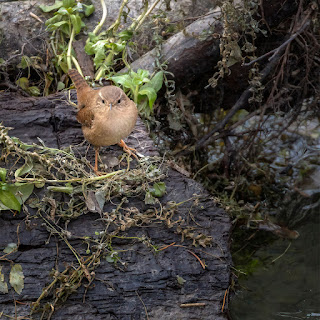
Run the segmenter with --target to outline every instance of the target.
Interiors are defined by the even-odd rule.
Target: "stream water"
[[[287,240],[279,239],[266,248],[262,248],[256,252],[256,256],[262,260],[267,258],[268,263],[250,276],[243,279],[239,279],[239,284],[242,289],[238,290],[232,300],[230,307],[232,320],[276,320],[297,319],[320,320],[320,219],[319,212],[315,212],[306,222],[296,229],[300,235],[296,240]]]

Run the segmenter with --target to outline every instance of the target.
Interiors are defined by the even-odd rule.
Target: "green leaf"
[[[21,265],[20,264],[16,264],[12,266],[10,273],[10,281],[9,279],[10,284],[18,294],[22,294],[21,293],[24,287],[24,277]]]
[[[141,80],[142,79],[147,78],[149,81],[148,76],[149,78],[149,71],[147,70],[142,69],[138,69],[137,72],[137,74]]]
[[[138,99],[138,106],[139,114],[142,114],[144,118],[149,119],[152,111],[148,106],[148,98],[146,96],[142,96],[145,98],[141,99]]]
[[[27,89],[27,91],[33,96],[39,96],[40,94],[40,90],[39,88],[35,86],[32,86]]]
[[[3,251],[3,252],[7,254],[8,253],[10,253],[16,251],[18,247],[16,243],[9,243]]]
[[[145,195],[145,199],[144,200],[145,204],[150,205],[152,205],[156,203],[156,201],[154,197],[151,193],[152,192],[147,191]]]
[[[63,4],[63,2],[61,1],[57,1],[52,5],[47,5],[49,6],[43,5],[39,5],[39,8],[44,12],[48,12],[59,9]]]
[[[111,80],[118,84],[122,85],[125,88],[132,89],[130,90],[134,91],[135,87],[132,81],[132,78],[127,74],[124,75],[116,76],[111,77]]]
[[[25,162],[23,166],[19,168],[15,171],[15,178],[19,177],[27,173],[33,168],[33,164],[31,159],[28,157]]]
[[[118,258],[119,260],[118,253],[115,251],[114,250],[111,254],[107,255],[105,259],[107,260],[105,261],[112,263],[117,262]]]
[[[27,200],[32,193],[34,188],[34,184],[32,183],[19,183],[17,182],[14,184],[9,185],[9,191],[11,191],[15,196],[21,205],[22,204]]]
[[[53,31],[59,28],[60,28],[65,25],[66,26],[67,26],[70,24],[66,21],[61,21],[57,22],[53,24],[48,25],[48,29],[49,31]]]
[[[5,61],[3,58],[0,58],[0,65],[2,65]]]
[[[40,182],[35,182],[34,185],[36,188],[41,188],[45,186],[45,181],[38,181]]]
[[[73,10],[68,9],[64,7],[61,7],[57,12],[56,14],[58,15],[58,14],[62,16],[69,16],[72,11]]]
[[[29,57],[27,56],[22,56],[21,61],[17,66],[19,68],[24,69],[30,66],[31,65],[31,61]]]
[[[97,43],[92,46],[92,50],[93,49],[95,54],[94,61],[95,66],[98,67],[102,64],[106,57],[105,48],[105,41],[98,41]]]
[[[0,168],[0,177],[3,182],[7,181],[6,180],[7,169],[4,168]]]
[[[61,21],[62,17],[61,15],[56,15],[46,21],[45,24],[48,28],[49,29],[51,25],[52,25],[57,22]]]
[[[84,13],[86,17],[90,16],[95,10],[94,6],[92,5],[87,5],[83,4],[84,8],[85,8]]]
[[[16,84],[24,90],[27,90],[29,86],[29,81],[26,77],[23,77],[19,78],[16,82]]]
[[[70,18],[71,18],[71,22],[75,30],[75,33],[78,34],[81,30],[81,21],[82,23],[80,16],[78,15],[71,15]]]
[[[166,190],[166,186],[164,182],[157,182],[155,183],[154,183],[152,188],[150,190],[151,194],[155,197],[161,197],[165,194]]]
[[[183,284],[187,281],[181,277],[182,276],[177,275],[177,281],[179,285],[185,285]]]
[[[2,269],[2,267],[0,264],[0,293],[4,294],[8,293],[8,288],[7,284],[4,279],[4,274],[1,273]]]
[[[124,30],[120,32],[117,35],[121,40],[126,41],[130,40],[133,35],[133,32],[129,30]]]
[[[125,43],[120,43],[116,42],[114,43],[110,43],[109,45],[112,50],[116,53],[118,53],[122,52],[126,45]]]
[[[151,110],[152,108],[154,103],[157,97],[157,95],[154,89],[150,87],[145,87],[147,88],[141,89],[139,91],[139,95],[145,95],[147,96],[149,101],[149,106]]]
[[[65,193],[70,194],[73,192],[73,186],[69,183],[67,183],[66,186],[62,187],[63,186],[48,186],[47,189],[54,192],[61,192]]]
[[[160,71],[156,73],[150,81],[150,82],[145,85],[147,85],[151,86],[155,91],[156,92],[158,92],[161,88],[163,84],[163,71]]]
[[[9,209],[19,211],[20,213],[21,207],[21,206],[19,202],[15,196],[11,191],[7,190],[0,190],[0,201],[3,205]]]
[[[89,41],[90,42],[87,42],[84,48],[86,53],[89,55],[93,55],[95,52],[93,48],[94,43],[93,43]]]
[[[105,190],[97,190],[99,191],[95,192],[95,197],[98,204],[101,210],[102,210],[106,201],[106,197],[107,191]]]
[[[230,119],[234,122],[236,122],[245,118],[249,113],[248,111],[244,109],[241,109],[236,112],[236,114]]]
[[[65,84],[63,82],[59,81],[57,87],[57,91],[61,91],[61,90],[65,89]]]
[[[76,2],[75,0],[63,0],[63,7],[68,8],[75,6]]]

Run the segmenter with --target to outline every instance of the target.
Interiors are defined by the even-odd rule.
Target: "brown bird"
[[[115,86],[106,86],[96,90],[92,89],[86,82],[76,69],[71,69],[68,73],[75,85],[77,92],[78,107],[77,120],[81,123],[84,136],[87,141],[95,147],[95,162],[94,171],[98,173],[98,156],[99,148],[103,146],[108,146],[118,144],[122,147],[124,151],[137,158],[135,154],[133,153],[134,149],[127,146],[123,140],[131,133],[136,123],[138,113],[136,105],[133,101],[129,99],[122,89]]]

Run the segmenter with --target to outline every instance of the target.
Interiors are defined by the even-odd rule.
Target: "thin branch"
[[[102,10],[103,10],[103,14],[101,19],[99,23],[95,28],[93,31],[93,34],[96,35],[99,31],[105,22],[107,15],[107,8],[104,0],[99,1],[101,2]]]
[[[242,94],[238,100],[233,106],[230,110],[226,117],[215,126],[209,133],[204,136],[198,141],[194,147],[189,150],[184,151],[180,154],[186,154],[207,146],[211,141],[211,137],[216,133],[222,130],[239,109],[241,109],[247,102],[251,94],[252,86],[249,86]],[[289,43],[293,40],[291,35],[290,38],[284,42],[284,44],[277,48],[273,55],[269,60],[269,62],[266,67],[262,70],[261,75],[261,82],[263,82],[278,63],[281,57],[283,52]],[[294,39],[298,35],[310,24],[310,20],[304,20],[305,22],[298,32],[294,33]],[[291,39],[291,41],[287,41]]]
[[[123,0],[123,1],[119,10],[118,16],[115,22],[109,27],[107,31],[111,31],[113,29],[114,33],[117,30],[120,24],[121,20],[121,18],[124,7],[128,2],[128,0]]]
[[[269,61],[272,60],[275,55],[277,55],[277,53],[290,43],[307,28],[310,24],[310,20],[307,20],[305,23],[298,31],[291,35],[289,39],[288,39],[277,48],[274,49],[269,52],[266,53],[258,58],[247,63],[244,63],[243,66],[249,66],[263,59],[271,54],[273,55],[269,58]]]

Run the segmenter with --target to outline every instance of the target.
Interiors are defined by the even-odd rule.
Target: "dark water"
[[[238,282],[243,288],[238,290],[232,300],[230,305],[232,320],[259,320],[274,319],[276,320],[297,319],[320,320],[320,211],[316,214],[313,214],[305,223],[296,229],[300,233],[300,237],[293,241],[280,239],[275,242],[267,248],[260,249],[256,254],[256,256],[263,259],[267,257],[269,262],[262,268],[257,271],[252,275]],[[273,259],[277,259],[276,261],[272,263]]]

